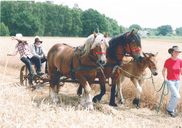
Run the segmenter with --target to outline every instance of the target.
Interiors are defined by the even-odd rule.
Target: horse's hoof
[[[27,87],[30,91],[34,91],[36,88],[37,87],[32,85],[28,87]]]
[[[95,97],[91,100],[95,103],[100,102],[100,100],[96,97]]]
[[[119,106],[115,103],[109,103],[110,106],[116,107]]]
[[[78,96],[82,96],[82,88],[79,87],[77,90],[77,94]]]
[[[57,105],[60,101],[59,98],[54,98],[53,101],[53,103]]]
[[[120,104],[124,104],[126,102],[124,100],[120,100],[119,102]]]
[[[88,110],[93,110],[94,109],[93,104],[89,104],[87,107]]]
[[[98,102],[98,99],[94,97],[92,100],[95,104],[96,103]]]
[[[133,104],[137,109],[140,108],[140,99],[136,98],[133,100]]]
[[[31,87],[31,91],[33,91],[37,88],[34,86],[33,86]]]
[[[87,102],[83,104],[81,104],[83,108],[84,106],[84,109],[91,110],[93,110],[94,109],[93,104],[92,102]]]

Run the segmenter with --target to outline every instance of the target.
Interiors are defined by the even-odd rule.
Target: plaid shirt
[[[20,56],[20,58],[25,57],[27,57],[32,58],[33,54],[31,53],[29,45],[26,43],[17,43],[17,45],[15,47],[15,51],[19,52]]]

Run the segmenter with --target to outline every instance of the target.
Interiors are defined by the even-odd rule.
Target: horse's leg
[[[120,74],[119,70],[118,69],[117,67],[116,69],[113,73],[113,76],[111,77],[112,79],[111,92],[110,96],[110,100],[109,105],[113,106],[117,106],[117,104],[115,102],[116,86],[116,84],[119,78]]]
[[[105,83],[105,79],[102,77],[99,78],[100,88],[100,94],[99,94],[95,96],[94,95],[93,102],[95,102],[95,103],[101,100],[106,91]]]
[[[91,92],[91,88],[88,82],[86,81],[84,89],[84,94],[83,98],[85,98],[85,107],[91,110],[93,109],[92,97]]]
[[[60,72],[55,69],[54,71],[50,72],[50,95],[54,104],[55,102],[56,104],[60,101],[59,100],[58,94],[60,85],[59,84],[60,76]]]
[[[117,104],[115,102],[115,96],[116,88],[116,84],[112,84],[111,87],[110,101],[109,104],[111,106],[115,106],[116,108]]]
[[[82,98],[81,96],[80,104],[85,108],[91,109],[92,111],[93,107],[92,99],[91,92],[91,88],[88,82],[85,78],[82,78],[84,77],[80,75],[76,78],[78,78],[80,85],[82,85],[83,89],[84,87],[84,92]]]
[[[122,84],[125,78],[122,74],[119,79],[118,77],[117,84],[117,94],[118,92],[117,96],[119,100],[119,101],[122,105],[124,103],[124,99],[122,91]]]
[[[80,96],[81,96],[83,92],[82,91],[83,88],[81,84],[80,83],[77,91],[77,95]]]
[[[133,103],[136,107],[137,108],[141,107],[140,106],[140,97],[142,92],[142,88],[141,85],[140,85],[138,80],[134,78],[131,78],[131,80],[135,86],[136,88],[136,96],[134,100],[133,99]]]

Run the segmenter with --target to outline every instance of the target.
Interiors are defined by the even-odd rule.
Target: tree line
[[[107,32],[110,36],[117,35],[132,29],[137,29],[147,31],[153,36],[165,36],[174,35],[174,31],[170,25],[162,25],[155,29],[147,28],[142,28],[136,24],[131,25],[128,29],[118,24],[117,21],[104,15],[99,13],[98,11],[93,9],[89,9],[84,11],[77,7],[70,8],[67,6],[53,4],[48,2],[40,3],[36,3],[32,1],[0,1],[1,11],[0,32],[0,36],[13,35],[17,33],[21,33],[25,36],[33,36],[37,35],[42,36],[87,36],[94,32],[100,32],[102,33]],[[182,36],[182,27],[180,27],[175,29],[175,35],[179,35]]]
[[[95,31],[103,32],[107,32],[112,35],[115,35],[123,32],[123,27],[118,25],[117,21],[104,15],[99,13],[98,11],[91,9],[90,9],[83,11],[79,8],[70,8],[67,6],[53,4],[44,2],[45,3],[37,3],[30,1],[1,1],[1,35],[14,35],[17,33],[21,33],[26,36],[32,36],[36,35],[45,36],[87,36]]]

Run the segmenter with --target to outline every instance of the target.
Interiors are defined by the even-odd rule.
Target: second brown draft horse
[[[60,85],[59,84],[60,77],[64,76],[70,78],[72,78],[78,81],[84,89],[84,95],[81,100],[81,105],[90,109],[94,108],[93,107],[92,100],[90,83],[95,79],[97,72],[98,67],[102,65],[104,66],[105,65],[107,61],[106,56],[106,50],[109,44],[108,44],[106,36],[100,33],[98,34],[93,34],[88,37],[84,45],[75,49],[75,48],[72,47],[65,44],[56,44],[49,50],[47,58],[48,62],[48,68],[50,80],[50,95],[54,103],[58,103],[59,99],[58,94]]]
[[[119,75],[117,74],[112,74],[113,69],[114,67],[122,64],[123,57],[126,55],[132,56],[135,60],[138,60],[141,56],[141,49],[142,49],[141,45],[141,41],[140,37],[136,31],[134,30],[130,31],[132,32],[127,32],[123,34],[116,37],[113,37],[109,42],[109,46],[107,50],[107,63],[104,67],[104,76],[102,72],[98,72],[97,77],[98,79],[99,77],[100,89],[100,94],[96,95],[93,99],[94,102],[100,101],[102,97],[105,93],[106,89],[105,87],[105,83],[106,79],[111,77],[112,79],[112,85],[114,88]],[[77,92],[78,95],[82,94],[82,88],[80,85]],[[112,102],[108,103],[112,106],[115,106],[114,102],[110,101]],[[113,90],[111,87],[111,91]]]

